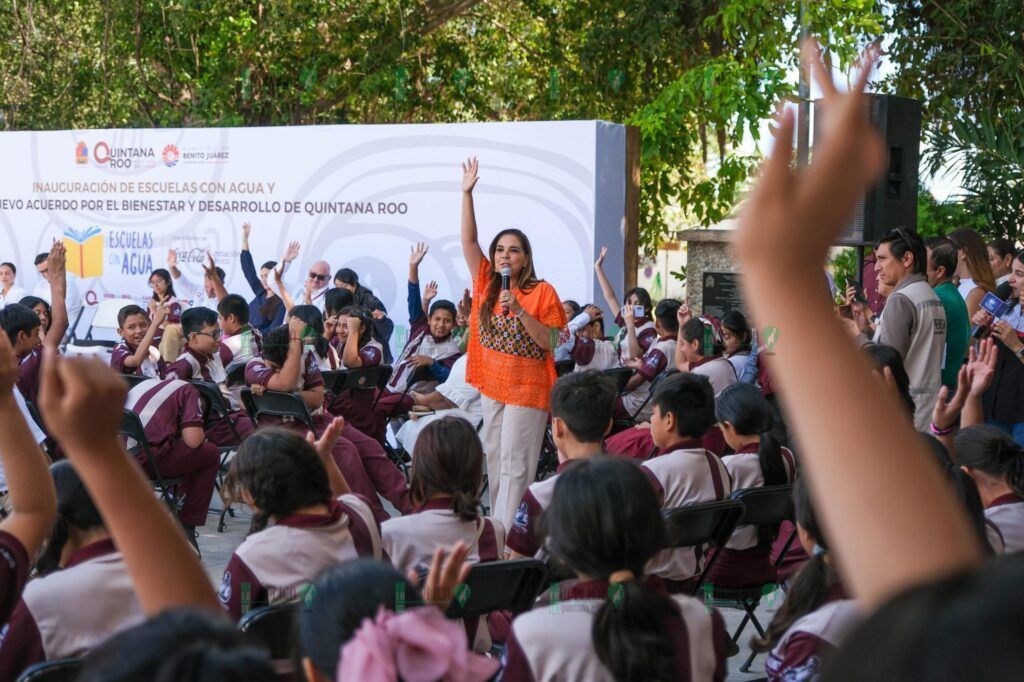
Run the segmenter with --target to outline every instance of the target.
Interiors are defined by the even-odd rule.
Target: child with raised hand
[[[596,370],[601,371],[614,368],[619,366],[618,356],[613,343],[605,339],[603,317],[599,308],[593,304],[584,305],[580,318],[586,316],[579,328],[573,335],[566,345],[568,349],[568,358],[575,362],[574,371]]]
[[[581,460],[561,473],[542,523],[552,558],[576,574],[578,580],[560,583],[557,603],[522,614],[513,621],[502,680],[513,682],[524,680],[723,680],[725,676],[725,649],[727,637],[721,615],[691,596],[668,596],[659,581],[648,578],[645,567],[666,540],[658,500],[637,466],[620,458],[600,456]]]
[[[729,386],[737,382],[737,374],[732,363],[721,356],[722,349],[721,334],[713,321],[706,317],[690,318],[678,328],[678,340],[675,346],[675,366],[682,370],[708,377],[716,396]]]
[[[3,434],[3,441],[0,445],[0,461],[9,492],[10,510],[0,524],[0,627],[6,623],[24,588],[33,559],[37,556],[49,534],[56,512],[54,485],[48,470],[46,459],[23,414],[15,397],[18,361],[7,335],[0,333],[0,430]]]
[[[657,337],[642,356],[627,359],[623,364],[635,371],[626,386],[626,390],[619,398],[616,409],[616,418],[628,419],[636,415],[636,421],[641,422],[649,420],[652,408],[649,398],[653,387],[653,382],[664,373],[675,368],[678,355],[676,351],[677,313],[681,302],[671,299],[666,299],[659,302],[654,314]],[[631,320],[632,312],[626,311],[625,317]]]
[[[220,300],[217,307],[218,319],[223,334],[222,343],[232,354],[228,368],[248,362],[252,358],[259,356],[262,350],[262,333],[250,323],[250,311],[248,303],[238,294],[229,294]]]
[[[827,492],[818,498],[822,523],[827,529],[848,589],[869,615],[833,659],[834,680],[1005,679],[1018,675],[1022,663],[1015,632],[1011,640],[990,636],[1020,617],[1020,562],[993,561],[979,571],[983,547],[965,512],[911,424],[891,417],[901,410],[897,396],[877,392],[869,361],[856,348],[835,316],[830,300],[805,295],[819,286],[821,269],[830,247],[846,224],[856,201],[882,170],[885,159],[883,144],[867,118],[863,89],[877,54],[871,49],[848,94],[838,93],[812,41],[804,49],[821,90],[826,122],[813,163],[794,174],[790,168],[795,121],[790,110],[780,115],[775,148],[745,206],[735,244],[747,284],[744,291],[754,315],[779,329],[772,362],[792,426],[803,451],[802,470],[812,489]],[[986,633],[970,640],[969,651],[962,646],[964,632]]]
[[[552,436],[558,452],[559,465],[556,472],[543,480],[531,484],[524,495],[515,515],[513,525],[508,531],[507,543],[512,558],[536,557],[541,548],[541,536],[538,526],[544,510],[550,505],[556,482],[561,473],[575,461],[604,453],[603,440],[611,428],[616,396],[615,388],[610,379],[595,371],[587,371],[562,376],[556,382],[551,394]]]
[[[650,434],[660,453],[642,464],[641,471],[646,474],[662,507],[668,509],[704,502],[727,499],[733,489],[729,473],[721,459],[703,447],[702,438],[715,421],[714,402],[711,386],[706,377],[688,373],[670,375],[659,385],[652,399],[654,406]],[[671,592],[692,592],[703,565],[703,555],[692,548],[665,549],[655,557],[649,568],[650,572],[662,578]]]
[[[726,442],[734,452],[721,457],[731,479],[733,490],[739,490],[789,484],[796,479],[796,462],[792,452],[781,446],[771,433],[774,423],[774,417],[769,405],[758,389],[749,384],[737,383],[726,388],[715,401],[715,414]],[[739,526],[720,554],[706,580],[717,587],[738,588],[763,585],[775,580],[775,571],[770,558],[772,534],[753,526]]]
[[[118,311],[118,327],[117,332],[123,341],[115,346],[111,354],[110,366],[119,373],[158,379],[165,377],[166,364],[153,344],[157,331],[168,315],[168,306],[161,305],[156,308],[151,321],[148,313],[138,305],[130,304]]]
[[[338,352],[330,344],[326,335],[323,314],[315,305],[304,304],[290,308],[287,319],[297,318],[303,321],[306,325],[303,332],[304,352],[312,357],[322,371],[331,371],[340,369],[341,364]]]
[[[610,310],[617,312],[615,322],[620,328],[613,342],[619,356],[621,364],[625,366],[628,360],[643,357],[651,346],[659,336],[654,319],[654,311],[650,294],[643,287],[636,287],[627,291],[621,303],[603,269],[603,262],[607,255],[607,247],[603,246],[594,266],[605,300]]]
[[[859,623],[862,617],[855,602],[846,596],[830,546],[815,514],[806,482],[799,479],[794,490],[794,504],[799,542],[810,558],[790,581],[785,600],[769,625],[763,638],[753,640],[752,647],[755,651],[770,652],[766,665],[767,678],[773,682],[792,679],[805,679],[821,671],[823,661],[841,645],[851,629]]]
[[[254,509],[251,533],[232,555],[224,574],[219,596],[222,604],[232,618],[237,619],[253,608],[301,598],[301,588],[330,566],[358,556],[383,558],[379,525],[365,499],[349,493],[344,478],[336,467],[331,450],[343,427],[343,419],[333,421],[315,446],[291,430],[274,428],[260,430],[243,443],[232,463],[225,484],[234,499],[242,501]]]

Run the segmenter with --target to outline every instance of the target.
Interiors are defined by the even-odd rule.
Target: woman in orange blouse
[[[478,161],[474,158],[463,164],[461,237],[464,256],[474,279],[466,380],[481,391],[484,420],[481,434],[486,455],[492,517],[499,519],[506,529],[511,528],[519,505],[528,486],[534,479],[548,414],[550,393],[556,378],[553,356],[559,330],[567,324],[563,308],[554,287],[535,276],[531,247],[528,238],[519,230],[507,229],[498,233],[491,242],[486,257],[479,244],[472,192],[478,180]],[[501,269],[511,269],[510,290],[501,291]]]

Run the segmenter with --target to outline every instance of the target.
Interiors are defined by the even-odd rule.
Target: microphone
[[[510,288],[511,273],[512,274],[511,268],[506,266],[500,270],[501,278],[501,291],[508,291]],[[510,310],[508,306],[502,306],[502,316],[508,317],[510,313]]]

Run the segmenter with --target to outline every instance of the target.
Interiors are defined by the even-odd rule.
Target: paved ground
[[[236,518],[227,517],[227,526],[224,533],[217,533],[217,516],[211,512],[206,526],[200,529],[199,543],[203,556],[203,563],[214,586],[219,587],[223,572],[234,550],[244,539],[247,534],[252,511],[245,507],[236,510]],[[750,675],[737,671],[749,653],[746,643],[754,632],[753,628],[748,625],[741,642],[741,653],[729,659],[730,674],[727,679],[731,682],[736,681],[756,680],[764,675],[763,671],[764,655],[758,656],[752,666]],[[767,626],[779,602],[770,598],[763,601],[757,612],[758,617],[763,626]],[[738,626],[742,617],[742,611],[731,609],[722,609],[730,635]],[[394,509],[385,502],[385,506],[394,514]],[[215,495],[214,505],[220,504]],[[768,601],[776,602],[769,606]]]

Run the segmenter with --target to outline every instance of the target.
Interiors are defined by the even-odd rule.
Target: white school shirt
[[[16,385],[12,389],[17,406],[29,428],[36,443],[41,444],[47,437],[33,418],[28,410],[27,404],[22,394]],[[2,462],[0,462],[0,492],[6,492],[8,489],[3,468]],[[1,441],[0,443],[0,448],[4,447]]]
[[[765,665],[765,671],[769,681],[811,680],[819,679],[824,658],[840,646],[849,634],[861,621],[862,617],[853,600],[836,600],[828,603],[799,619],[789,628],[769,655]]]
[[[675,352],[677,340],[675,336],[665,336],[654,341],[643,356],[643,365],[636,371],[646,379],[637,387],[621,396],[621,403],[630,415],[636,414],[643,404],[643,408],[636,418],[638,422],[649,421],[653,412],[653,405],[649,399],[654,380],[668,371],[675,368]]]
[[[691,373],[707,377],[711,385],[716,398],[727,387],[738,382],[737,371],[731,361],[723,358],[716,358],[705,362],[690,370]]]
[[[677,508],[698,503],[727,499],[733,488],[728,471],[720,458],[700,446],[700,440],[689,440],[677,444],[667,453],[643,462],[641,469],[648,477],[661,501],[663,509]],[[698,575],[703,567],[704,547],[664,549],[650,559],[645,572],[673,581],[683,581]]]
[[[731,478],[733,490],[740,490],[765,487],[764,479],[758,456],[758,444],[754,443],[741,449],[737,453],[723,456],[722,461]],[[743,525],[736,528],[726,547],[730,549],[742,550],[754,547],[758,540],[758,526]],[[792,483],[796,477],[795,460],[791,451],[783,446],[782,451],[782,461],[787,474],[787,482]]]
[[[999,497],[990,504],[984,511],[986,520],[994,524],[1003,542],[1005,553],[1011,553],[1024,551],[1024,498],[1011,493]]]

